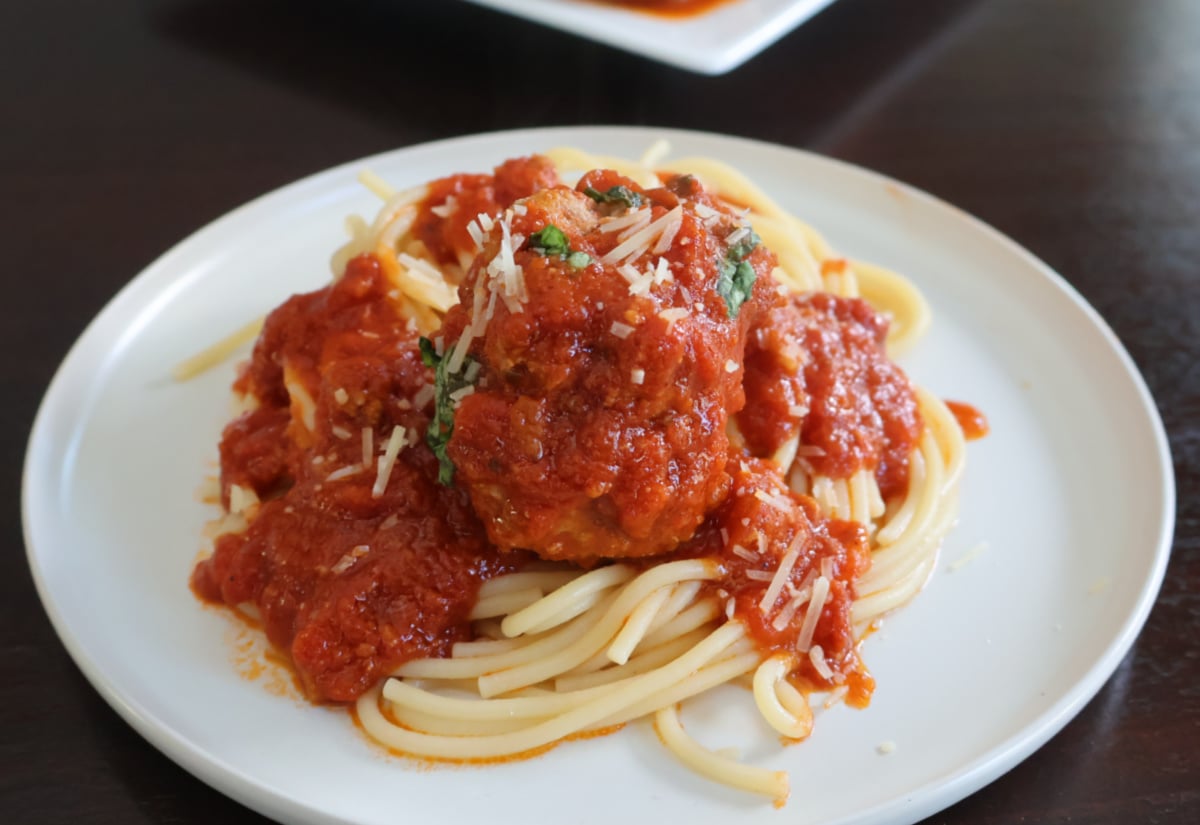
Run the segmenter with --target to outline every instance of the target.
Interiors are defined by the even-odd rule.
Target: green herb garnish
[[[716,291],[725,299],[731,319],[736,318],[741,306],[750,296],[756,277],[756,273],[753,267],[746,259],[761,242],[760,237],[752,230],[742,239],[728,248],[725,258],[718,265],[719,272]]]
[[[455,467],[447,452],[448,445],[454,429],[454,403],[450,395],[471,384],[464,376],[473,360],[468,355],[458,373],[448,374],[447,369],[447,357],[438,355],[432,341],[422,336],[419,340],[419,347],[423,364],[435,370],[435,411],[425,439],[439,461],[438,481],[445,486],[453,486]]]
[[[553,224],[547,224],[544,228],[532,234],[529,239],[529,249],[537,253],[546,256],[557,256],[565,260],[569,266],[575,269],[581,269],[589,265],[592,259],[587,253],[572,250],[567,237],[565,233]]]
[[[640,207],[644,201],[643,197],[638,193],[623,185],[615,185],[603,193],[590,186],[584,189],[584,193],[598,203],[621,203],[628,207]]]
[[[540,254],[548,256],[552,255],[567,256],[571,251],[567,237],[559,228],[552,224],[547,224],[544,228],[532,234],[529,239],[530,249]]]

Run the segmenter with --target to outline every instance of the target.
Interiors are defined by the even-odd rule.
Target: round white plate
[[[1152,401],[1126,353],[1099,317],[1063,280],[1011,241],[952,207],[877,174],[790,149],[720,136],[646,129],[580,128],[490,134],[419,146],[348,164],[273,192],[221,218],[172,249],[124,288],[83,334],[55,377],[36,420],[27,455],[23,503],[29,561],[44,605],[68,650],[97,689],[143,736],[198,777],[263,814],[296,823],[489,822],[560,821],[607,824],[630,817],[699,823],[909,823],[951,804],[1009,769],[1053,735],[1098,691],[1133,642],[1155,598],[1167,560],[1175,502],[1168,447]],[[908,273],[929,298],[936,316],[932,332],[903,363],[914,379],[944,397],[966,400],[987,411],[993,434],[970,445],[960,518],[927,589],[865,644],[865,658],[879,685],[870,709],[821,711],[810,741],[787,749],[756,719],[745,693],[732,687],[684,712],[692,731],[710,746],[738,745],[749,761],[789,770],[794,791],[783,813],[760,800],[701,781],[673,761],[645,724],[596,740],[568,743],[534,760],[496,766],[428,769],[385,755],[367,744],[344,713],[281,697],[236,674],[231,658],[231,625],[221,611],[201,608],[186,586],[209,511],[193,493],[213,465],[235,365],[231,362],[189,383],[171,381],[172,366],[299,291],[323,285],[346,213],[371,214],[377,203],[354,180],[364,163],[400,186],[564,144],[630,157],[665,135],[679,155],[706,154],[734,162],[846,252]],[[955,564],[985,541],[987,547],[966,564]]]

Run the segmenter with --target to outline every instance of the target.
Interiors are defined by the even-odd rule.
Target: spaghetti
[[[258,608],[271,639],[289,650],[306,690],[316,699],[353,702],[366,733],[386,746],[423,759],[472,761],[536,753],[558,742],[648,717],[670,753],[707,778],[783,802],[789,793],[785,774],[749,766],[699,745],[682,727],[679,704],[722,683],[744,681],[766,724],[786,739],[803,740],[812,729],[809,690],[864,706],[873,688],[857,645],[881,616],[905,603],[923,586],[954,515],[965,450],[962,430],[944,403],[910,384],[886,353],[910,348],[930,324],[928,306],[907,279],[879,267],[838,257],[817,232],[787,213],[738,172],[710,158],[665,162],[665,147],[656,146],[638,163],[565,149],[505,163],[491,175],[458,175],[399,192],[369,172],[360,179],[385,202],[376,220],[349,219],[350,240],[332,257],[336,283],[273,312],[235,388],[251,408],[227,427],[222,443],[222,500],[226,510],[212,557],[198,565],[193,586],[205,598]]]

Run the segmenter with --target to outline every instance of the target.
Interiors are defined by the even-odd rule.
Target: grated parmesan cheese
[[[733,246],[745,238],[750,234],[750,227],[742,225],[729,234],[725,239],[725,243],[730,246]]]
[[[730,549],[732,553],[745,560],[753,562],[758,560],[759,556],[752,551],[739,545],[734,544]]]
[[[674,280],[674,278],[669,261],[663,257],[659,257],[653,269],[653,285],[659,285]]]
[[[769,586],[759,604],[760,611],[765,615],[769,614],[790,575],[799,554],[803,533],[798,532],[782,558]]]
[[[464,398],[474,393],[475,391],[475,387],[471,385],[466,385],[454,391],[449,394],[449,399],[457,405]]]
[[[651,210],[645,206],[637,209],[631,209],[622,215],[605,219],[600,224],[599,231],[603,233],[611,233],[635,227],[633,231],[648,223],[651,217]]]
[[[789,501],[783,496],[777,493],[768,493],[762,490],[754,490],[754,497],[765,504],[786,512],[789,508]]]
[[[433,399],[436,392],[434,385],[426,384],[421,387],[413,397],[413,404],[418,410],[423,408]]]
[[[613,322],[610,328],[610,332],[615,336],[621,339],[627,338],[631,333],[635,331],[635,328],[629,325],[619,322]]]
[[[369,545],[357,545],[347,553],[336,563],[330,568],[330,572],[336,575],[340,575],[354,565],[358,559],[367,554],[370,550]]]
[[[657,316],[661,318],[667,323],[669,329],[675,322],[688,318],[690,314],[688,310],[684,308],[676,307],[660,311]]]
[[[343,467],[330,473],[326,478],[326,482],[335,482],[354,475],[363,470],[363,465],[359,464],[354,464]]]
[[[392,431],[384,453],[379,459],[376,481],[372,489],[372,497],[380,498],[385,490],[399,452],[404,443],[405,437],[405,428],[401,426],[395,426]]]
[[[772,622],[774,630],[781,631],[788,626],[801,607],[802,607],[810,600],[812,592],[812,585],[815,575],[811,570],[799,588],[794,587],[789,580],[786,587],[791,598]]]
[[[368,427],[363,427],[361,431],[362,453],[362,462],[363,466],[370,466],[374,458],[374,433],[372,428]]]
[[[809,657],[814,668],[821,677],[828,681],[833,679],[834,675],[825,658],[823,648],[819,645],[813,645],[809,651]]]
[[[811,645],[814,634],[829,591],[829,579],[823,576],[819,576],[814,583],[812,589],[812,594],[797,642],[797,648],[801,650],[807,649]]]
[[[436,206],[430,207],[430,212],[436,216],[444,219],[448,218],[457,211],[458,205],[456,197],[452,195],[447,197],[443,203]]]
[[[682,221],[682,206],[679,205],[630,235],[602,258],[602,262],[611,266],[636,260],[649,250],[651,244],[660,240],[664,233],[670,231],[672,239]]]

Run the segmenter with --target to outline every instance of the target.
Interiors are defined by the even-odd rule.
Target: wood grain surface
[[[744,135],[817,151],[893,175],[970,211],[1025,245],[1071,281],[1114,328],[1145,375],[1170,433],[1179,493],[1175,546],[1166,582],[1144,632],[1107,686],[1062,733],[1002,779],[929,821],[940,823],[1200,823],[1200,183],[1200,1],[1180,0],[840,0],[743,68],[715,79],[692,75],[460,2],[264,0],[19,0],[0,5],[0,224],[8,251],[0,340],[3,511],[0,565],[0,821],[7,823],[251,823],[262,819],[194,779],[138,737],[85,681],[54,634],[39,604],[26,563],[19,514],[20,468],[36,405],[72,342],[112,295],[158,255],[202,224],[264,191],[326,167],[367,154],[448,136],[516,127],[602,123],[663,125]]]

